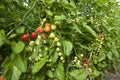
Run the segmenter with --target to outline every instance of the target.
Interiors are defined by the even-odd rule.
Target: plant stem
[[[33,5],[24,15],[21,21],[17,26],[7,33],[7,37],[8,36],[13,32],[23,23],[25,19],[28,15],[30,12],[34,7],[36,3],[36,0]]]

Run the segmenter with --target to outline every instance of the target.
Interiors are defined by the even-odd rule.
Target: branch
[[[34,7],[36,3],[36,0],[33,5],[25,14],[22,19],[22,20],[17,26],[7,33],[7,37],[8,36],[18,28],[24,21],[27,16]]]

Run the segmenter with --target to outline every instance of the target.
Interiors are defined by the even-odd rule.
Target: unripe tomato
[[[61,43],[59,42],[57,42],[57,46],[61,46]]]
[[[56,47],[56,51],[60,51],[60,50],[59,46],[57,49]]]
[[[46,20],[46,18],[44,18],[43,21],[44,23]]]
[[[22,40],[28,42],[29,40],[29,36],[27,34],[23,34],[25,35],[22,35]]]
[[[38,35],[37,39],[40,40],[41,40],[41,35]]]
[[[52,30],[55,30],[56,29],[56,25],[52,24],[51,27]]]
[[[30,41],[29,44],[31,46],[35,45],[34,44],[34,41]]]
[[[37,34],[34,32],[31,33],[31,38],[36,39],[37,38]]]
[[[54,39],[55,38],[55,34],[54,33],[50,33],[50,36],[49,37]]]
[[[45,27],[44,30],[46,32],[50,32],[50,27]]]
[[[60,52],[57,54],[60,56],[62,56],[62,53]]]
[[[45,26],[46,27],[50,27],[51,26],[50,23],[46,23]]]
[[[83,57],[85,55],[82,54],[79,56]]]
[[[56,42],[58,42],[59,40],[56,36],[54,40]]]
[[[43,28],[39,27],[37,30],[38,33],[42,33],[43,32]]]
[[[63,58],[61,55],[60,60],[64,60],[64,56]]]
[[[50,32],[50,28],[51,30],[50,26],[50,25],[51,24],[47,23],[45,25],[44,31],[46,32]]]

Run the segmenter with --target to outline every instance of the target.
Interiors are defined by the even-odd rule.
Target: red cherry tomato
[[[38,33],[42,33],[43,32],[43,28],[39,27],[37,30]]]
[[[22,40],[28,42],[29,40],[29,36],[27,34],[23,34],[25,35],[22,35]]]
[[[32,32],[31,34],[31,38],[36,39],[37,37],[37,36],[36,32]]]

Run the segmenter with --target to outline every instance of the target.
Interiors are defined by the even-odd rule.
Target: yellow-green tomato
[[[51,27],[52,30],[56,30],[56,25],[52,24]]]
[[[53,39],[55,38],[55,34],[54,33],[50,33],[50,36],[49,37]]]

